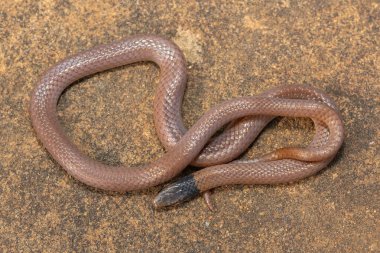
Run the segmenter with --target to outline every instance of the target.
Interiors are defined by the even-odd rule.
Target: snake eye
[[[166,187],[158,194],[154,200],[153,204],[154,204],[155,208],[159,208],[168,206],[180,203],[191,199],[197,196],[200,192],[196,186],[196,182],[193,175],[188,175],[171,184]]]

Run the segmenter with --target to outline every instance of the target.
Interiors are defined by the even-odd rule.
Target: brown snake
[[[327,95],[316,89],[300,86],[285,86],[268,91],[258,96],[238,98],[223,102],[209,110],[188,131],[184,126],[181,114],[181,107],[186,84],[186,65],[184,57],[179,48],[171,42],[158,36],[141,35],[131,37],[116,43],[99,46],[66,59],[57,64],[45,73],[35,89],[31,98],[30,111],[32,122],[38,137],[51,155],[68,173],[85,184],[102,189],[122,192],[148,188],[168,181],[177,175],[190,164],[206,168],[184,177],[166,187],[155,199],[154,203],[156,207],[171,205],[192,198],[200,193],[222,185],[233,184],[273,184],[290,182],[301,179],[316,173],[331,161],[343,143],[344,131],[341,117],[336,106]],[[80,78],[112,68],[141,61],[152,61],[160,67],[161,73],[154,103],[154,120],[157,133],[167,152],[156,161],[139,167],[111,166],[99,162],[83,154],[67,137],[60,126],[56,111],[59,98],[64,89]],[[307,147],[299,148],[294,147],[279,149],[252,161],[232,161],[245,151],[267,124],[276,116],[297,117],[309,117],[314,121],[315,133],[313,140]],[[214,138],[214,134],[226,124],[226,130]]]

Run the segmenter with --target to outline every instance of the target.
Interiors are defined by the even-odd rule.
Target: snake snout
[[[196,182],[193,175],[188,175],[171,184],[167,186],[158,194],[154,200],[153,204],[154,204],[155,208],[159,208],[177,204],[182,202],[187,201],[197,196],[200,192],[196,185]]]

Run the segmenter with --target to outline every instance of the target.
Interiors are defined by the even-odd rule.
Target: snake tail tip
[[[195,197],[201,193],[197,187],[196,182],[192,174],[184,177],[165,187],[156,197],[153,202],[155,208],[160,208],[169,206],[181,203],[189,200]]]

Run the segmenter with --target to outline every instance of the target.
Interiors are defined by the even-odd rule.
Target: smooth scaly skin
[[[320,91],[300,86],[293,86],[274,89],[256,97],[240,98],[224,102],[208,111],[189,130],[185,129],[181,115],[181,106],[186,83],[186,69],[184,57],[178,47],[163,38],[143,35],[131,37],[116,43],[100,46],[66,59],[46,72],[33,93],[30,108],[32,122],[38,136],[53,158],[69,173],[79,180],[91,186],[106,190],[127,191],[147,188],[167,181],[177,175],[189,164],[212,167],[201,170],[188,177],[184,183],[170,185],[155,200],[156,206],[169,205],[189,198],[189,196],[176,196],[177,192],[185,192],[189,185],[191,194],[201,192],[225,184],[261,184],[290,182],[311,175],[327,165],[335,155],[343,142],[343,123],[334,103]],[[140,61],[153,61],[161,68],[161,75],[154,102],[154,118],[158,136],[168,151],[157,161],[138,167],[111,166],[103,164],[90,158],[77,149],[67,138],[58,122],[56,107],[59,97],[64,89],[78,79],[107,69]],[[305,148],[288,148],[278,150],[254,161],[234,162],[227,164],[243,152],[253,141],[268,122],[277,116],[308,117],[313,119],[316,129],[316,133],[311,144]],[[213,139],[212,137],[222,126],[231,123],[222,134]],[[179,191],[172,193],[179,184]],[[187,187],[184,191],[182,185]]]

